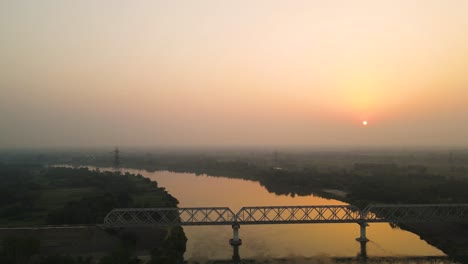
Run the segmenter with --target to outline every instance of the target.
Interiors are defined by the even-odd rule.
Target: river
[[[265,225],[241,226],[240,236],[243,241],[240,251],[241,258],[254,258],[258,259],[269,258],[288,258],[297,256],[306,257],[324,256],[341,257],[356,257],[360,251],[360,245],[355,239],[359,234],[359,226],[355,224],[287,224],[285,225]],[[234,212],[244,206],[325,205],[342,205],[347,203],[336,200],[313,196],[280,196],[269,192],[257,182],[220,177],[200,176],[190,173],[177,173],[164,171],[152,172],[128,169],[129,173],[138,173],[152,180],[157,181],[159,186],[166,188],[168,192],[179,200],[179,207],[230,207]],[[420,239],[418,235],[403,230],[391,228],[387,223],[372,223],[367,229],[367,235],[370,241],[367,245],[367,256],[444,256],[443,252]],[[193,226],[184,228],[187,238],[187,250],[184,256],[186,260],[231,259],[233,252],[228,242],[232,235],[232,228],[228,226]]]

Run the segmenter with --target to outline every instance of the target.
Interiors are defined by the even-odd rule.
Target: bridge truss
[[[468,223],[468,204],[400,204],[396,205],[392,204],[383,204],[381,205],[371,205],[364,209],[362,213],[366,222],[380,222],[403,223],[435,223],[439,222],[462,223]]]
[[[228,207],[203,207],[201,208],[136,208],[114,209],[105,217],[104,222],[105,225],[116,226],[138,226],[159,225],[166,226],[189,225],[231,225],[235,220],[235,215]]]
[[[318,223],[350,223],[381,222],[402,223],[447,222],[468,223],[468,204],[455,204],[399,205],[385,204],[383,205],[371,205],[361,211],[357,207],[349,205],[307,206],[277,206],[243,207],[236,214],[228,207],[173,208],[136,208],[114,209],[104,218],[104,224],[111,226],[139,226],[160,225],[164,226],[189,225],[212,225],[279,224]]]
[[[350,223],[355,222],[360,216],[359,208],[352,206],[336,206],[332,205],[330,206],[280,206],[258,207],[243,207],[236,215],[236,219],[239,224],[286,224],[309,223]]]

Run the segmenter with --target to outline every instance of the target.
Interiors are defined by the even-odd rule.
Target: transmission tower
[[[453,152],[450,152],[449,155],[449,159],[450,173],[452,178],[455,178],[455,173],[454,160],[454,156]]]
[[[278,151],[274,151],[273,156],[273,164],[274,162],[273,166],[276,167],[278,167],[279,166],[278,162],[279,164],[278,160],[279,162],[279,155]]]
[[[115,169],[119,168],[120,164],[120,152],[118,147],[116,147],[114,151],[114,168],[117,168]]]

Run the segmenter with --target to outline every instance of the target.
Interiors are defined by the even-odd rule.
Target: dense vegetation
[[[299,171],[273,170],[260,174],[259,181],[269,190],[278,194],[295,194],[304,195],[319,192],[324,189],[338,189],[348,192],[346,200],[353,203],[371,203],[375,202],[382,203],[463,203],[468,201],[468,180],[464,178],[448,178],[426,172],[425,167],[413,166],[399,166],[392,164],[357,164],[352,170],[344,171],[340,170],[323,172],[312,169],[306,169]]]
[[[37,166],[0,165],[0,216],[0,225],[16,226],[50,224],[91,224],[102,223],[104,217],[111,209],[121,207],[171,207],[176,206],[177,200],[171,196],[162,188],[158,188],[157,183],[139,175],[132,175],[128,173],[92,171],[86,168],[80,168],[74,169],[70,168],[52,167],[46,168]]]
[[[131,207],[175,207],[179,202],[162,188],[158,188],[157,183],[141,176],[127,173],[93,170],[85,168],[45,167],[37,165],[0,164],[0,225],[4,227],[31,226],[50,224],[56,225],[65,224],[101,224],[106,214],[114,208]],[[0,257],[0,263],[32,263],[49,264],[56,263],[71,264],[90,263],[91,259],[81,259],[68,256],[49,256],[35,259],[31,257],[39,254],[41,241],[37,238],[17,236],[8,236],[1,242]],[[160,242],[158,247],[151,250],[155,263],[178,263],[183,261],[186,239],[182,228],[167,229],[168,234]],[[111,263],[134,264],[139,263],[133,251],[137,238],[133,232],[121,233],[109,230],[109,234],[117,236],[121,241],[121,246],[99,261],[103,264]]]

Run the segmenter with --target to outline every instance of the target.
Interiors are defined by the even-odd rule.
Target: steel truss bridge
[[[179,226],[228,225],[233,227],[233,237],[230,242],[234,249],[233,259],[239,259],[238,247],[243,242],[239,237],[240,225],[273,224],[330,223],[357,223],[360,227],[360,235],[356,240],[361,242],[361,255],[365,256],[366,248],[365,244],[369,241],[366,235],[366,226],[370,223],[377,223],[388,222],[396,224],[409,223],[468,223],[468,204],[408,204],[404,205],[388,204],[370,205],[363,210],[351,205],[289,206],[269,206],[243,207],[236,214],[229,207],[172,208],[136,208],[114,209],[104,218],[104,225],[110,227]]]
[[[406,223],[435,223],[439,222],[468,223],[468,204],[385,204],[381,205],[370,205],[363,210],[351,205],[305,206],[271,206],[243,207],[236,214],[229,207],[170,208],[133,208],[115,209],[108,213],[104,220],[104,225],[115,227],[146,226],[158,225],[163,226],[223,225],[243,225],[266,224],[288,224],[311,223],[371,223],[388,222],[397,224]]]

